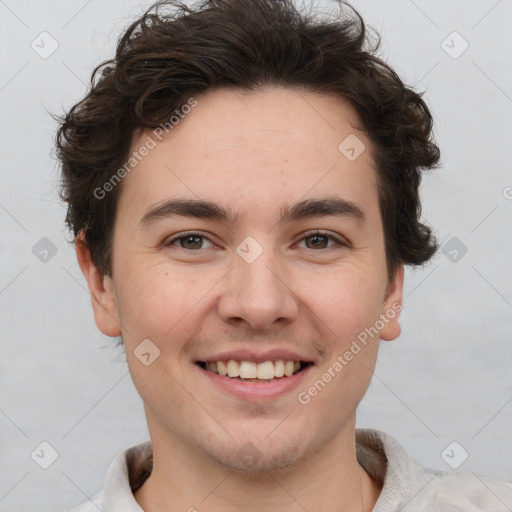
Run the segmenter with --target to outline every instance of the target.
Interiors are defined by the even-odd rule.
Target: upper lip
[[[238,349],[240,350],[228,351],[212,355],[197,359],[197,362],[211,362],[232,360],[243,361],[261,362],[281,360],[288,360],[302,362],[312,362],[314,361],[306,356],[302,356],[292,351],[281,349],[274,349],[264,352],[256,352],[246,349]]]

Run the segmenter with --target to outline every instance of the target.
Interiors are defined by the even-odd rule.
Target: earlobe
[[[391,341],[397,338],[401,332],[401,327],[399,322],[399,318],[402,307],[404,276],[404,266],[403,264],[399,266],[391,283],[389,283],[387,295],[384,301],[383,308],[381,315],[381,319],[385,324],[380,333],[380,338],[387,341]]]
[[[82,272],[87,282],[91,297],[91,301],[96,324],[102,333],[111,337],[116,337],[121,335],[121,330],[115,298],[112,280],[110,277],[101,273],[94,262],[88,245],[82,232],[80,232],[75,239],[75,246],[78,262]]]

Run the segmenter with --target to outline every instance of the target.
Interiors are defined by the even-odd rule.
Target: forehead
[[[336,193],[361,204],[367,208],[375,208],[376,184],[370,141],[360,127],[356,113],[348,103],[339,97],[285,88],[268,88],[256,92],[218,89],[194,98],[196,103],[159,142],[151,130],[146,131],[133,140],[131,152],[136,151],[148,142],[148,137],[156,141],[155,145],[124,179],[120,203],[128,203],[142,214],[147,207],[175,196],[209,200],[240,211],[250,202],[250,209],[279,209],[287,203],[286,198],[296,201],[310,194],[316,197]]]

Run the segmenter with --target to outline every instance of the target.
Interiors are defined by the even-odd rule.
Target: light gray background
[[[470,454],[458,471],[474,471],[480,475],[512,481],[512,339],[512,276],[510,270],[512,234],[512,177],[510,159],[512,108],[512,38],[512,0],[406,0],[356,1],[352,3],[383,36],[382,52],[406,82],[426,91],[425,97],[435,116],[436,136],[442,152],[443,167],[423,180],[423,217],[434,226],[443,245],[455,236],[467,247],[467,253],[455,263],[441,252],[422,270],[407,272],[401,338],[382,344],[376,375],[358,411],[358,426],[378,428],[392,434],[418,463],[440,469],[450,469],[440,454],[454,440]],[[2,184],[0,190],[1,263],[0,284],[1,343],[0,422],[1,452],[0,511],[59,511],[82,502],[102,487],[107,465],[120,450],[148,438],[142,403],[131,382],[122,352],[95,328],[88,293],[63,224],[65,212],[56,195],[58,172],[51,152],[56,126],[47,112],[61,113],[83,97],[93,66],[111,56],[120,31],[151,3],[134,0],[82,0],[56,1],[0,0],[0,100],[1,116],[0,151]],[[50,443],[59,454],[54,464],[44,471],[30,456],[43,440]],[[48,59],[42,59],[30,46],[43,30],[49,32],[60,46]],[[454,60],[440,45],[455,30],[470,44],[468,50]],[[57,246],[57,254],[44,264],[32,252],[33,245],[46,236]],[[445,44],[460,50],[461,41],[451,38]]]

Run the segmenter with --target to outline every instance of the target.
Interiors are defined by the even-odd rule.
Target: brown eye
[[[328,237],[325,235],[313,235],[306,238],[304,239],[312,241],[311,242],[311,247],[307,247],[310,248],[326,248],[328,243]],[[306,245],[308,245],[307,242]]]
[[[185,249],[199,249],[202,244],[202,237],[195,235],[190,235],[192,236],[183,237],[179,239],[180,243],[180,246]]]
[[[175,246],[180,249],[191,251],[197,251],[206,247],[203,247],[206,240],[211,244],[207,237],[198,233],[182,233],[181,235],[173,237],[164,243],[164,246]]]
[[[301,239],[305,241],[306,249],[328,249],[332,248],[336,246],[347,246],[348,244],[338,238],[326,233],[320,232],[309,232]],[[328,245],[330,241],[334,242],[334,245]]]

